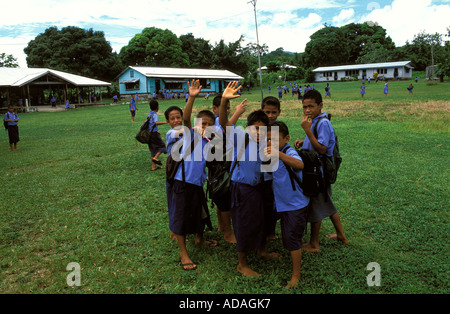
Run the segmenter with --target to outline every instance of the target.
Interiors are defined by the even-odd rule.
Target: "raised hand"
[[[194,97],[194,98],[198,96],[202,88],[202,87],[200,84],[199,80],[195,80],[193,79],[191,84],[190,85],[188,80],[187,84],[188,82],[189,95],[190,97]]]
[[[238,82],[236,81],[232,81],[234,82],[230,82],[227,87],[222,94],[222,98],[229,99],[234,99],[239,97],[242,95],[236,94],[241,88],[241,85],[238,86]]]

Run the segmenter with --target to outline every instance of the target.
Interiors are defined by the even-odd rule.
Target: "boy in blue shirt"
[[[264,181],[263,185],[264,193],[264,201],[266,220],[266,231],[268,240],[274,240],[278,238],[275,232],[278,216],[275,207],[274,202],[272,184],[272,173],[266,172],[264,174]],[[278,118],[281,113],[281,106],[280,102],[277,98],[272,96],[268,96],[263,99],[261,106],[261,110],[268,116],[270,125],[276,122]]]
[[[237,270],[245,276],[262,276],[248,266],[247,256],[250,251],[257,250],[258,255],[264,259],[269,259],[279,257],[278,253],[267,253],[265,247],[266,243],[264,225],[265,227],[262,187],[263,178],[261,170],[262,163],[261,154],[264,158],[265,135],[265,129],[268,125],[268,117],[260,110],[252,112],[247,119],[248,133],[234,126],[228,121],[226,102],[241,96],[237,93],[240,89],[237,82],[230,82],[223,93],[219,113],[219,123],[226,132],[227,145],[233,145],[233,159],[231,167],[233,171],[231,179],[231,208],[232,222],[237,242],[238,262]]]
[[[306,134],[305,141],[295,141],[295,147],[314,150],[320,155],[332,156],[335,143],[335,133],[330,121],[326,117],[328,113],[322,113],[323,101],[320,92],[315,90],[311,90],[304,95],[303,100],[303,108],[304,116],[302,120],[301,125]],[[327,184],[326,191],[321,191],[318,195],[310,198],[310,205],[308,211],[308,221],[311,222],[311,233],[310,242],[304,245],[305,250],[313,252],[319,251],[319,233],[322,220],[329,216],[336,230],[337,234],[327,235],[327,238],[333,238],[347,245],[348,241],[344,233],[338,212],[331,199],[332,192],[331,185]],[[318,138],[316,138],[313,131],[318,122],[317,128]]]
[[[233,231],[231,227],[231,214],[230,210],[231,204],[230,194],[228,192],[226,196],[218,199],[212,198],[217,207],[218,231],[224,233],[224,240],[230,243],[236,243],[236,239]],[[229,121],[232,125],[236,124],[239,118],[245,111],[247,103],[247,99],[244,99],[236,108],[235,112]],[[221,102],[222,96],[218,94],[213,100],[213,112],[216,118],[215,121],[215,126],[220,127],[219,118],[219,110]],[[228,100],[226,104],[227,110],[227,116],[231,115],[230,114],[230,101]]]
[[[276,209],[280,216],[283,244],[285,248],[290,251],[293,268],[291,280],[286,287],[289,288],[296,286],[301,276],[300,270],[302,254],[301,250],[303,233],[306,227],[306,223],[307,207],[309,203],[309,197],[304,195],[299,183],[302,178],[301,170],[305,167],[298,153],[289,144],[290,139],[288,127],[282,122],[278,121],[270,125],[267,136],[268,140],[268,146],[265,152],[267,157],[275,158],[278,153],[278,162],[273,173],[273,187]],[[274,133],[278,131],[278,137]]]
[[[136,109],[137,110],[138,110],[136,106],[135,96],[133,94],[131,97],[129,108],[131,114],[132,120],[130,121],[134,122],[135,120]]]
[[[8,111],[9,112],[5,113],[4,120],[7,124],[8,134],[9,138],[10,148],[11,151],[16,150],[18,149],[16,144],[20,141],[19,137],[19,133],[18,124],[19,119],[18,115],[14,112],[14,107],[10,104],[8,107]]]
[[[156,165],[162,165],[161,161],[158,160],[158,157],[163,153],[167,154],[167,150],[165,144],[162,140],[159,132],[158,125],[167,124],[167,122],[159,122],[157,111],[159,110],[159,103],[155,100],[151,100],[149,105],[151,110],[147,116],[149,120],[149,130],[151,134],[151,140],[148,144],[149,149],[151,153],[152,165],[152,172],[162,168]]]
[[[196,234],[195,245],[217,246],[217,241],[205,241],[203,235],[205,224],[211,228],[211,224],[205,195],[203,190],[203,186],[206,180],[206,159],[202,152],[208,149],[209,139],[205,137],[205,130],[214,125],[214,117],[213,113],[207,110],[200,111],[197,116],[197,119],[201,119],[201,126],[192,127],[191,118],[193,103],[203,87],[199,84],[199,80],[193,81],[191,86],[188,82],[189,90],[189,97],[183,113],[183,122],[185,126],[185,133],[183,137],[183,145],[180,157],[182,161],[175,176],[170,197],[169,208],[169,226],[178,244],[180,251],[181,266],[186,270],[195,270],[197,267],[188,254],[186,246],[186,234]]]

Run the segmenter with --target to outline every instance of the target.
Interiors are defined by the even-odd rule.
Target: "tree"
[[[0,67],[6,67],[15,68],[19,66],[17,62],[17,58],[14,58],[14,56],[9,54],[8,55],[5,53],[0,53]]]
[[[209,68],[212,62],[213,55],[212,51],[212,47],[208,41],[201,38],[195,38],[192,33],[188,33],[179,37],[182,43],[182,51],[187,53],[190,67],[195,68]]]
[[[348,63],[351,64],[355,63],[359,59],[373,59],[374,51],[382,50],[382,57],[374,57],[381,61],[384,56],[395,49],[395,45],[392,40],[387,34],[387,31],[382,27],[376,24],[369,24],[366,22],[362,24],[351,23],[341,27],[342,32],[343,31],[349,47],[349,56]],[[369,56],[365,57],[367,53]]]
[[[445,47],[442,46],[442,35],[438,33],[432,34],[428,34],[423,31],[420,33],[415,35],[413,40],[410,44],[408,40],[403,48],[405,52],[410,58],[414,65],[416,70],[420,71],[424,71],[426,67],[433,64],[437,64],[437,60],[442,53]]]
[[[60,30],[56,27],[47,28],[44,33],[38,35],[34,40],[30,41],[24,51],[27,55],[27,61],[28,67],[34,68],[39,67],[44,67],[107,81],[111,81],[119,74],[122,69],[120,62],[116,53],[113,53],[111,46],[106,40],[103,32],[97,31],[93,31],[93,29],[85,30],[77,27],[69,26]]]
[[[168,29],[164,30],[153,27],[146,28],[140,33],[135,35],[126,46],[122,48],[119,54],[120,59],[124,65],[129,66],[137,65],[142,66],[178,67],[185,67],[189,66],[189,57],[187,53],[183,52],[182,46],[183,42],[172,32]]]
[[[305,48],[305,60],[307,67],[315,67],[337,65],[341,65],[348,62],[350,53],[348,42],[343,31],[337,27],[327,26],[314,33],[311,37]]]

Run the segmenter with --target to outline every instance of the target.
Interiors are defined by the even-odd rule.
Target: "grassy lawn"
[[[219,240],[219,248],[196,248],[193,243],[193,236],[189,237],[188,249],[199,268],[195,271],[183,271],[179,265],[178,247],[169,237],[164,171],[151,172],[150,154],[146,146],[136,142],[134,136],[149,110],[147,102],[138,104],[136,123],[131,123],[127,105],[91,107],[64,112],[20,114],[20,150],[10,152],[5,131],[1,132],[0,160],[2,201],[0,207],[0,293],[86,293],[237,294],[396,293],[429,293],[444,294],[449,292],[449,150],[450,82],[430,84],[420,81],[415,87],[413,96],[408,95],[408,82],[390,82],[390,97],[384,97],[382,82],[368,84],[366,97],[362,100],[359,94],[360,82],[331,83],[332,98],[324,101],[324,110],[333,114],[332,122],[338,135],[343,163],[336,183],[333,187],[334,199],[350,244],[345,246],[324,237],[334,231],[330,219],[323,222],[321,232],[321,252],[315,253],[303,252],[301,285],[289,291],[283,289],[291,275],[291,263],[289,253],[283,249],[281,239],[271,242],[268,248],[284,254],[280,260],[264,262],[250,255],[250,262],[263,277],[248,279],[236,272],[237,256],[234,246],[223,241],[222,234],[215,230],[206,232],[206,238]],[[299,120],[301,116],[300,103],[289,95],[284,97],[280,119],[289,125],[292,139],[304,139]],[[70,272],[65,268],[71,261],[81,265],[81,287],[68,287],[66,278]],[[366,279],[370,272],[366,268],[373,261],[381,266],[381,287],[369,287]],[[260,95],[257,89],[243,95],[249,99],[247,114],[258,107]],[[164,120],[163,111],[171,105],[185,106],[184,100],[160,101],[159,119]],[[199,98],[194,106],[196,111],[211,107],[212,101]],[[216,213],[211,209],[213,225],[217,226]],[[163,126],[159,129],[164,136],[169,127]],[[316,84],[316,88],[323,92],[325,84]],[[241,119],[238,124],[245,125],[245,119]]]

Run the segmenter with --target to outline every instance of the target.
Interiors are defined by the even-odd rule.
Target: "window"
[[[323,72],[323,77],[332,77],[333,76],[333,72]]]
[[[387,68],[383,68],[385,69],[377,69],[378,74],[387,74]]]
[[[359,75],[359,70],[351,70],[349,71],[345,71],[345,76]]]
[[[140,88],[140,83],[138,80],[137,82],[133,82],[125,83],[125,86],[127,91],[132,90],[139,90]]]
[[[130,78],[134,78],[134,72],[132,69],[130,72]]]
[[[203,89],[210,89],[211,87],[211,81],[208,79],[200,79],[200,85],[201,85]]]

